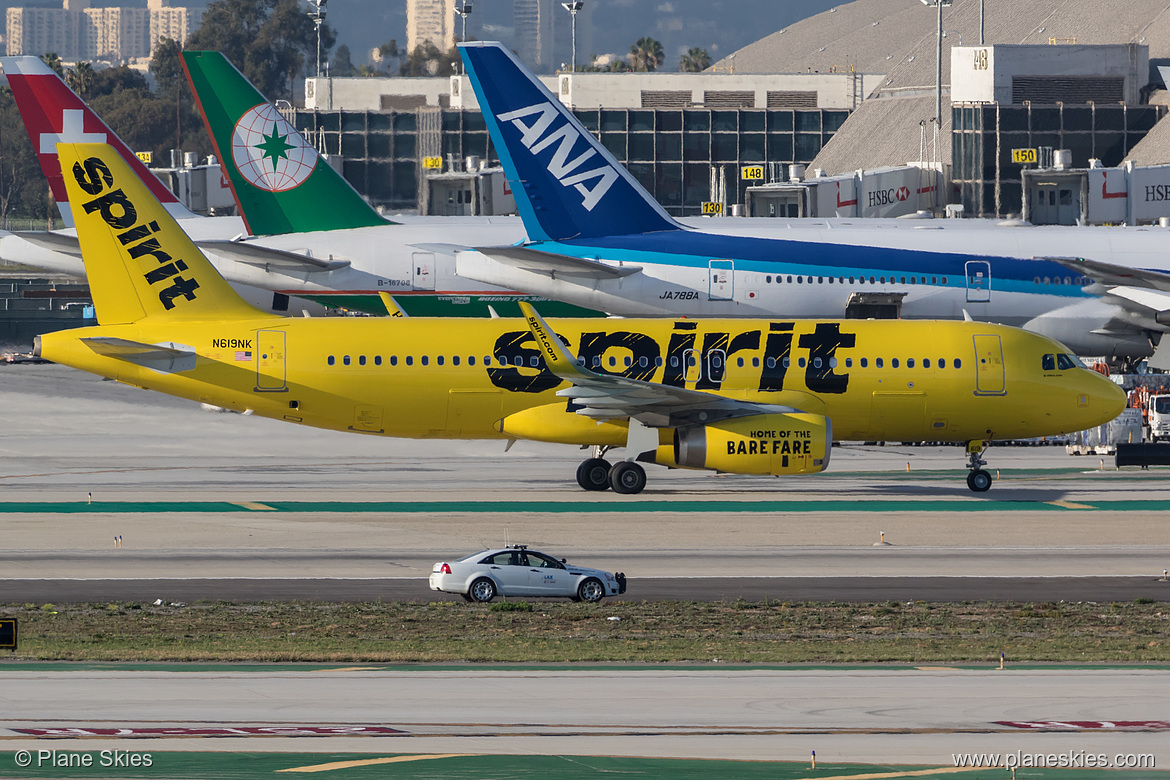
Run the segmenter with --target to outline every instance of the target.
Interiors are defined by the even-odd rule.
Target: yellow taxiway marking
[[[275,508],[258,502],[248,502],[229,502],[233,504],[252,511],[277,511]]]
[[[875,773],[837,776],[803,778],[802,780],[881,780],[891,778],[913,777],[962,772],[969,772],[987,768],[971,767],[941,767],[939,768],[902,772]]]
[[[468,756],[474,754],[434,754],[432,755],[409,755],[372,759],[345,761],[276,770],[278,772],[319,772],[356,767],[394,763]],[[889,775],[893,777],[897,775]]]
[[[1067,509],[1095,509],[1096,507],[1090,505],[1061,500],[1057,500],[1046,502],[1045,503]]]

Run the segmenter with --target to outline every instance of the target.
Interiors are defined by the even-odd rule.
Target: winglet
[[[405,317],[410,316],[402,308],[390,293],[385,291],[379,291],[379,296],[383,304],[387,310],[387,314],[392,317]]]
[[[575,358],[569,354],[555,334],[531,304],[525,301],[517,301],[530,330],[537,342],[546,364],[554,375],[564,380],[573,381],[585,375],[579,369]]]
[[[530,240],[562,240],[682,229],[576,117],[500,43],[459,43],[459,49],[508,180]]]

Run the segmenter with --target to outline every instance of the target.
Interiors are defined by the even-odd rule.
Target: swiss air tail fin
[[[388,224],[317,152],[224,56],[218,52],[182,51],[183,66],[243,218],[252,235],[267,235],[355,228]]]
[[[634,178],[578,121],[573,114],[500,43],[459,43],[460,52],[509,182],[530,240],[557,240],[680,229],[678,225]]]
[[[103,325],[133,323],[148,317],[164,317],[180,320],[229,320],[271,317],[244,302],[222,278],[115,148],[105,144],[58,144],[65,188],[75,211],[77,235],[99,323]]]
[[[66,224],[72,226],[73,219],[57,153],[57,143],[109,143],[137,175],[145,182],[156,199],[163,203],[171,214],[179,218],[194,216],[155,175],[151,173],[117,136],[61,79],[46,63],[36,56],[0,57],[0,63],[35,152]]]

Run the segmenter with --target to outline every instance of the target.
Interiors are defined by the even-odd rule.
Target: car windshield
[[[1154,409],[1158,414],[1170,414],[1170,396],[1162,396],[1155,398]]]

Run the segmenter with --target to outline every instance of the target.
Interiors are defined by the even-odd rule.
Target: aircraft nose
[[[1090,386],[1082,393],[1083,399],[1082,403],[1095,421],[1091,425],[1098,425],[1106,423],[1116,418],[1125,408],[1127,404],[1127,396],[1121,387],[1109,379],[1092,371]]]

